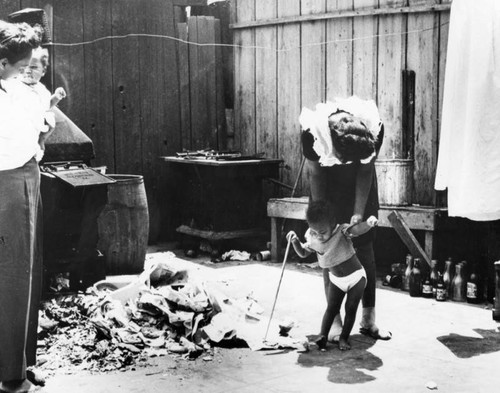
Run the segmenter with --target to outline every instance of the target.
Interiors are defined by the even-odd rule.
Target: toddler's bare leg
[[[338,342],[342,329],[342,319],[339,311],[334,318],[333,322],[331,326],[329,334],[326,341],[333,342]],[[329,269],[323,269],[323,273],[324,285],[326,301],[328,302],[329,287],[331,283],[329,276]]]
[[[320,335],[322,336],[319,342],[318,341],[318,345],[323,351],[326,347],[326,341],[333,322],[336,315],[339,313],[342,302],[344,298],[345,294],[342,290],[330,282],[328,287],[327,308],[324,314],[322,322]]]
[[[357,309],[363,295],[364,290],[366,283],[366,278],[362,277],[348,292],[347,295],[345,307],[345,318],[343,327],[342,332],[339,339],[339,350],[346,350],[350,349],[349,338],[351,332],[355,321]]]

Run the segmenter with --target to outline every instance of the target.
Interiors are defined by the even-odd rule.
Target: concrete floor
[[[500,325],[494,321],[488,305],[473,306],[465,303],[439,302],[430,299],[412,298],[406,292],[380,287],[377,291],[377,318],[379,326],[391,330],[394,337],[389,341],[376,341],[358,334],[359,315],[351,338],[352,350],[341,353],[334,345],[330,345],[327,352],[320,352],[314,345],[308,353],[299,353],[293,350],[253,351],[247,348],[217,348],[213,361],[205,361],[201,357],[193,361],[172,357],[152,358],[149,367],[126,372],[92,375],[85,373],[51,376],[44,391],[48,393],[169,392],[241,392],[341,392],[425,392],[430,390],[425,386],[431,381],[436,382],[439,392],[497,392],[500,388]],[[252,292],[255,299],[270,313],[281,270],[281,264],[232,262],[220,264],[208,264],[202,257],[194,261],[185,259],[178,253],[177,266],[187,268],[205,280],[224,283],[228,294],[234,297],[244,296]],[[274,317],[290,317],[300,323],[292,332],[306,336],[317,334],[325,303],[320,272],[292,261],[285,270]],[[166,256],[163,252],[152,249],[147,258],[161,259]]]

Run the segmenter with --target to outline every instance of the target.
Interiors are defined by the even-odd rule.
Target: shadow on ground
[[[481,338],[476,337],[464,336],[453,333],[446,336],[437,337],[437,340],[447,347],[453,354],[459,358],[469,358],[480,355],[500,351],[500,331],[494,329],[490,330],[478,329],[474,329],[475,332],[482,336]]]
[[[302,367],[328,367],[329,371],[327,379],[332,383],[345,384],[360,384],[372,381],[376,378],[362,370],[374,371],[383,365],[382,360],[368,351],[376,341],[368,339],[361,335],[354,335],[350,337],[352,349],[348,351],[340,351],[336,344],[329,343],[326,352],[319,351],[316,346],[311,346],[311,351],[300,354],[297,361]]]

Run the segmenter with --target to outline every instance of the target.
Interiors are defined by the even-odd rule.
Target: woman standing
[[[357,96],[322,104],[318,104],[315,111],[304,108],[299,118],[302,128],[302,144],[310,186],[310,199],[315,200],[326,200],[332,203],[338,213],[339,222],[359,223],[371,216],[378,216],[379,203],[374,162],[381,146],[383,138],[383,126],[380,120],[377,107],[373,101],[360,100]],[[376,268],[373,248],[374,229],[353,240],[356,253],[367,274],[367,283],[362,300],[363,309],[360,332],[376,339],[388,340],[392,337],[391,333],[378,328],[375,321]],[[330,339],[336,341],[342,329],[340,316],[336,316]],[[328,271],[324,271],[325,292],[329,284]]]
[[[29,110],[23,102],[20,81],[14,79],[24,67],[28,66],[33,49],[40,45],[41,32],[25,23],[15,24],[0,21],[0,383],[0,392],[30,392],[34,387],[27,379],[26,367],[35,363],[37,326],[41,284],[41,254],[39,233],[40,223],[40,175],[38,166],[34,157],[38,148],[39,131],[30,120]]]

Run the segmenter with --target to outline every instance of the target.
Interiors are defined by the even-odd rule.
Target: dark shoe
[[[327,342],[327,338],[324,336],[322,335],[315,341],[317,345],[321,352],[322,351],[326,351]]]
[[[26,376],[27,378],[33,385],[38,386],[45,386],[45,378],[43,374],[36,369],[30,369],[26,371]]]
[[[392,338],[392,334],[389,330],[384,334],[382,334],[378,328],[374,330],[372,329],[360,327],[360,333],[362,334],[370,337],[377,340],[389,340]]]

